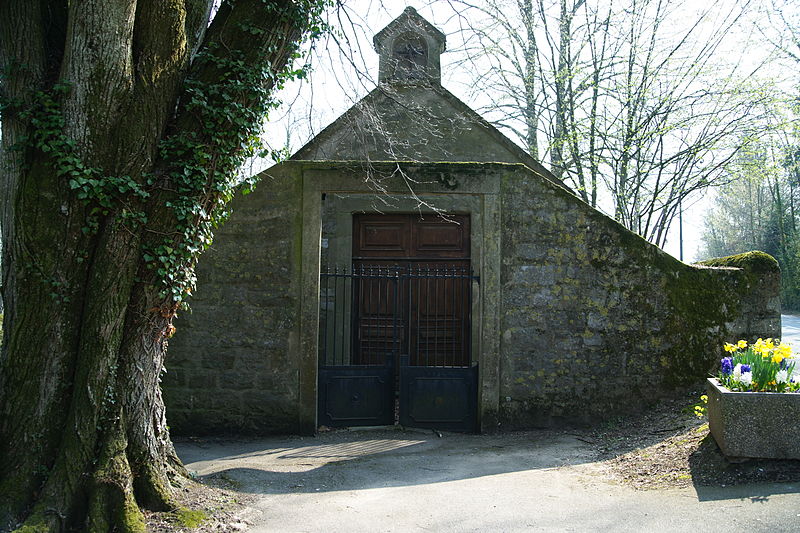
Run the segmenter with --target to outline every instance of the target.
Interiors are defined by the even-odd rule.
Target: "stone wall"
[[[715,263],[743,268],[694,267],[681,263],[566,192],[524,171],[506,175],[502,196],[502,265],[500,425],[506,429],[567,423],[585,423],[639,409],[663,388],[706,376],[721,355],[722,342],[780,335],[777,263],[764,253]]]
[[[177,331],[170,343],[166,364],[167,370],[163,384],[169,424],[175,434],[296,432],[298,412],[298,322],[299,306],[301,181],[288,179],[275,180],[265,177],[250,195],[237,198],[232,205],[234,214],[216,233],[213,245],[203,256],[197,269],[198,291],[191,301],[192,313],[185,312],[176,322]]]
[[[484,432],[565,423],[588,423],[642,408],[663,389],[705,377],[719,358],[722,342],[780,335],[777,263],[766,254],[753,253],[694,266],[681,263],[582,202],[569,192],[520,164],[462,163],[401,164],[420,197],[408,196],[408,182],[396,174],[398,163],[374,163],[368,170],[385,176],[380,183],[392,202],[377,202],[361,165],[332,162],[288,162],[263,179],[253,194],[235,200],[233,217],[217,232],[214,244],[200,262],[193,314],[180,317],[168,354],[164,384],[168,421],[175,434],[313,432],[316,408],[316,356],[320,231],[331,241],[322,253],[345,257],[350,249],[346,236],[351,212],[413,212],[420,199],[472,217],[473,264],[481,276],[473,327],[480,380],[479,414]]]

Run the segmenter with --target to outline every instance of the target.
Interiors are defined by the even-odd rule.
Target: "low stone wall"
[[[502,193],[503,228],[502,313],[500,427],[508,429],[559,424],[586,423],[640,409],[667,387],[703,379],[718,360],[723,341],[780,336],[779,273],[776,261],[765,254],[752,253],[698,266],[685,265],[562,190],[527,173],[508,174]]]

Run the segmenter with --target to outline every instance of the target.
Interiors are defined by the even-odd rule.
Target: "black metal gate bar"
[[[465,431],[474,431],[476,416],[477,366],[470,361],[471,331],[472,283],[480,280],[466,266],[430,265],[362,265],[349,268],[334,266],[321,273],[320,324],[320,352],[319,423],[332,426],[383,425],[394,423],[394,396],[397,388],[400,396],[400,420],[402,424]]]
[[[412,355],[409,359],[409,364],[416,366],[465,367],[470,366],[471,291],[470,282],[480,279],[467,269],[455,266],[447,268],[413,267],[408,267],[408,297],[412,305],[409,310],[409,322],[415,330]]]
[[[480,280],[467,268],[457,266],[437,266],[432,269],[428,266],[409,267],[409,294],[416,295],[415,315],[417,320],[416,343],[414,357],[402,356],[399,371],[399,420],[401,425],[455,431],[474,432],[477,426],[477,390],[478,376],[477,365],[471,362],[471,334],[472,282]],[[422,302],[423,286],[426,297]]]
[[[399,310],[397,304],[402,275],[398,268],[362,266],[351,269],[336,267],[327,269],[321,273],[320,322],[320,341],[319,360],[321,366],[378,365],[390,364],[392,355],[396,356],[400,347],[400,335]]]
[[[397,306],[391,302],[393,296],[396,303],[399,289],[399,276],[389,268],[373,267],[349,268],[333,267],[321,272],[321,287],[325,287],[320,299],[320,329],[318,411],[318,424],[332,426],[384,425],[393,424],[395,411],[394,400],[394,362],[399,352],[398,337]],[[376,311],[377,317],[364,319],[359,312],[364,301]]]
[[[389,266],[360,265],[350,269],[338,267],[328,268],[321,274],[323,290],[320,309],[320,362],[321,366],[378,365],[390,364],[410,342],[403,337],[412,328],[414,332],[414,356],[409,363],[416,366],[470,367],[471,296],[470,283],[480,279],[465,267]],[[403,285],[409,302],[407,317],[402,314],[401,289]]]

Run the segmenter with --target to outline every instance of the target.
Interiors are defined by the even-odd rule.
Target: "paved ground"
[[[573,434],[543,431],[494,436],[445,434],[441,437],[428,432],[382,431],[335,432],[313,437],[276,438],[247,441],[178,443],[178,452],[188,469],[203,477],[223,478],[239,491],[252,494],[251,532],[363,532],[424,531],[447,532],[488,531],[633,531],[718,532],[743,531],[800,532],[800,485],[778,484],[638,491],[616,483],[600,462],[594,462],[592,448]],[[800,352],[800,317],[783,315],[783,339]]]
[[[800,486],[781,484],[638,491],[615,483],[600,463],[593,462],[591,447],[574,434],[551,432],[531,432],[497,436],[444,434],[441,438],[428,432],[384,431],[335,432],[311,438],[279,438],[248,441],[178,443],[178,451],[188,468],[201,476],[227,478],[238,491],[255,495],[251,506],[256,509],[248,518],[254,533],[276,532],[495,531],[747,531],[800,531]]]
[[[800,317],[793,315],[781,314],[782,322],[782,341],[792,344],[795,354],[800,354]]]

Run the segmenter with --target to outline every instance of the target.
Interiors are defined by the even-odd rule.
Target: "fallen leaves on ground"
[[[693,390],[661,401],[642,415],[618,420],[592,433],[598,456],[611,476],[618,481],[641,490],[691,486],[719,486],[773,482],[800,482],[800,461],[729,458],[723,455],[709,432],[707,421],[694,416],[691,407],[701,393]]]

